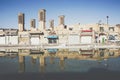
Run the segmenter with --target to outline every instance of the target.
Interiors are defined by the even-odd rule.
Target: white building
[[[0,29],[0,44],[3,45],[9,45],[9,44],[13,45],[17,45],[18,43],[18,30],[16,29]]]

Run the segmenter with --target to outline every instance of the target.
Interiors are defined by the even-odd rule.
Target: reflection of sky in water
[[[7,74],[14,73],[18,72],[18,66],[19,68],[18,63],[19,65],[18,61],[18,57],[14,58],[2,57],[0,57],[0,74],[9,73]]]
[[[105,62],[103,62],[108,64],[108,69],[111,70],[116,71],[120,71],[120,58],[112,58],[110,59],[109,59]]]

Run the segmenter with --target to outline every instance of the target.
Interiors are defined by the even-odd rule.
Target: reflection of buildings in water
[[[39,59],[40,57],[40,56],[44,55],[44,52],[38,49],[39,50],[30,50],[30,52],[29,56],[31,56],[32,65],[33,64],[35,64],[38,57]]]
[[[18,51],[20,56],[21,55],[26,56],[30,54],[30,50],[28,49],[19,49]]]
[[[0,51],[0,57],[3,57],[7,55],[6,53],[5,55],[5,51]]]
[[[11,52],[15,53],[18,53],[18,49],[0,49],[0,52],[13,53]]]
[[[19,56],[19,70],[20,74],[21,72],[25,72],[25,57],[20,55]]]
[[[116,57],[120,56],[120,54],[119,49],[115,49],[112,51],[115,57]]]
[[[13,54],[13,55],[9,55],[10,56],[11,56],[15,55],[14,56],[14,57],[19,56],[19,72],[25,72],[25,62],[26,56],[29,56],[31,58],[31,62],[33,65],[36,64],[38,58],[39,60],[39,62],[40,72],[44,72],[45,70],[46,62],[46,58],[49,57],[50,57],[50,63],[53,64],[54,64],[54,63],[56,59],[54,58],[59,58],[60,62],[59,60],[59,65],[61,70],[64,70],[65,63],[65,59],[71,59],[86,60],[103,60],[113,57],[118,57],[120,53],[119,54],[120,50],[118,49],[97,49],[95,50],[84,50],[84,51],[82,50],[78,52],[79,51],[75,51],[63,50],[59,50],[55,53],[51,53],[47,51],[44,52],[39,50],[17,50],[19,51],[19,55],[18,53],[14,53],[14,52],[9,53],[8,50],[6,51],[0,51],[0,55],[4,56],[8,56],[8,55],[9,54]],[[107,64],[107,61],[105,61],[106,63],[103,65],[108,66]],[[5,53],[8,52],[7,54]]]
[[[39,58],[40,66],[43,66],[44,68],[45,64],[45,56],[40,56]]]
[[[64,56],[60,56],[60,62],[59,62],[61,70],[65,69],[64,68],[64,63],[65,57]]]
[[[119,49],[99,49],[98,52],[99,56],[104,59],[110,58],[113,57],[118,57],[119,55]]]
[[[81,47],[80,52],[81,50],[81,54],[93,54],[94,49],[93,51],[93,49],[82,49]]]
[[[43,72],[45,71],[45,67],[46,61],[44,56],[40,56],[39,59],[40,67],[40,71]]]
[[[119,55],[119,49],[108,49],[108,55],[109,57],[107,58],[112,57],[118,57]]]
[[[48,53],[56,54],[55,53],[59,50],[57,49],[47,49]]]
[[[16,58],[18,54],[18,50],[14,49],[10,50],[12,49],[3,49],[1,50],[0,51],[0,56],[3,56],[11,58]]]
[[[118,54],[120,57],[120,49],[118,49]]]
[[[61,71],[62,70],[64,70],[64,66],[65,54],[67,54],[62,52],[64,51],[61,51],[61,50],[57,52],[52,50],[53,51],[49,50],[51,51],[47,51],[49,52],[50,60],[50,64],[54,64],[54,61],[57,56],[59,59],[59,63]],[[65,50],[65,52],[66,52],[66,51]]]
[[[54,64],[54,57],[52,55],[50,58],[50,64]]]
[[[59,65],[60,63],[60,69],[63,70],[64,70],[64,64],[65,66],[64,60],[60,60]]]
[[[31,63],[34,64],[35,64],[37,59],[39,58],[40,70],[42,72],[44,72],[45,67],[44,69],[45,65],[45,58],[43,50],[42,52],[39,50],[20,50],[19,53],[18,57],[19,55],[19,72],[25,72],[25,60],[26,56],[30,56],[31,60]]]
[[[99,52],[98,48],[97,50],[94,50],[94,53],[93,58],[97,59],[100,58]]]
[[[114,56],[115,54],[115,50],[109,50],[109,56]],[[117,52],[116,53],[117,55]]]
[[[36,64],[36,58],[31,57],[31,61],[33,65]]]
[[[104,58],[109,58],[109,51],[110,50],[106,49],[104,51]]]
[[[87,59],[89,60],[90,59],[91,60],[93,58],[93,55],[94,55],[94,50],[69,51],[69,50],[68,51],[66,50],[63,52],[63,51],[59,51],[59,52],[58,51],[56,56],[62,59],[62,57],[67,58],[67,59],[78,59],[81,60],[84,59],[84,60],[86,59],[87,60]],[[91,52],[90,51],[91,51]],[[89,52],[90,52],[90,53]]]
[[[30,49],[30,54],[39,54],[44,55],[44,51],[39,49]]]
[[[56,54],[54,54],[54,57],[58,57],[58,58],[61,58],[61,61],[63,59],[62,57],[64,57],[64,61],[65,59],[78,59],[78,60],[104,60],[104,59],[107,59],[112,57],[115,57],[115,55],[117,55],[119,50],[118,49],[113,49],[114,55],[112,56],[109,55],[109,52],[111,52],[112,51],[112,49],[109,49],[110,50],[106,49],[102,51],[104,52],[104,56],[102,57],[100,56],[100,52],[101,50],[97,49],[96,50],[93,50],[93,53],[92,54],[93,54],[93,57],[89,56],[88,55],[86,56],[86,55],[81,55],[82,54],[76,51],[68,51],[68,50],[63,50],[63,51],[58,50],[58,52]],[[96,55],[97,58],[94,57]],[[106,65],[107,63],[105,64]],[[63,56],[61,57],[61,56]],[[49,56],[49,55],[48,55]],[[107,66],[108,66],[108,65]]]
[[[80,49],[80,52],[82,56],[91,57],[92,59],[94,52],[94,50],[92,49]]]
[[[100,57],[104,57],[104,50],[101,50],[100,53]]]
[[[106,49],[98,49],[95,51],[97,55],[96,58],[100,59],[106,57],[107,59],[108,55],[108,52],[107,54]]]
[[[99,54],[101,58],[108,58],[110,56],[108,55],[109,53],[108,49],[102,48],[99,49]]]
[[[58,51],[58,49],[47,49],[47,52],[50,57],[50,64],[54,64],[54,58],[55,58]]]

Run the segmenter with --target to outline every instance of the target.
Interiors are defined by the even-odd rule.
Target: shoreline
[[[46,44],[43,44],[45,45],[0,45],[0,48],[3,49],[65,49],[78,48],[83,48],[92,49],[105,48],[110,48],[114,49],[115,48],[119,49],[120,47],[119,45],[115,45],[105,44],[80,44],[66,45],[54,45],[48,44],[50,45]]]

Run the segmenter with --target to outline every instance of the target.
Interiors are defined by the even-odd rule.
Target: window
[[[64,29],[67,29],[67,25],[66,26],[65,24]]]
[[[74,28],[70,28],[68,29],[72,31],[73,29]]]
[[[109,40],[115,40],[115,36],[111,35],[109,35]]]
[[[91,26],[90,28],[91,32],[93,29]]]
[[[57,40],[55,39],[49,38],[48,41],[48,43],[52,44],[57,43]]]
[[[109,31],[114,31],[114,27],[109,27]]]
[[[104,31],[104,27],[100,27],[100,32],[103,32]]]

